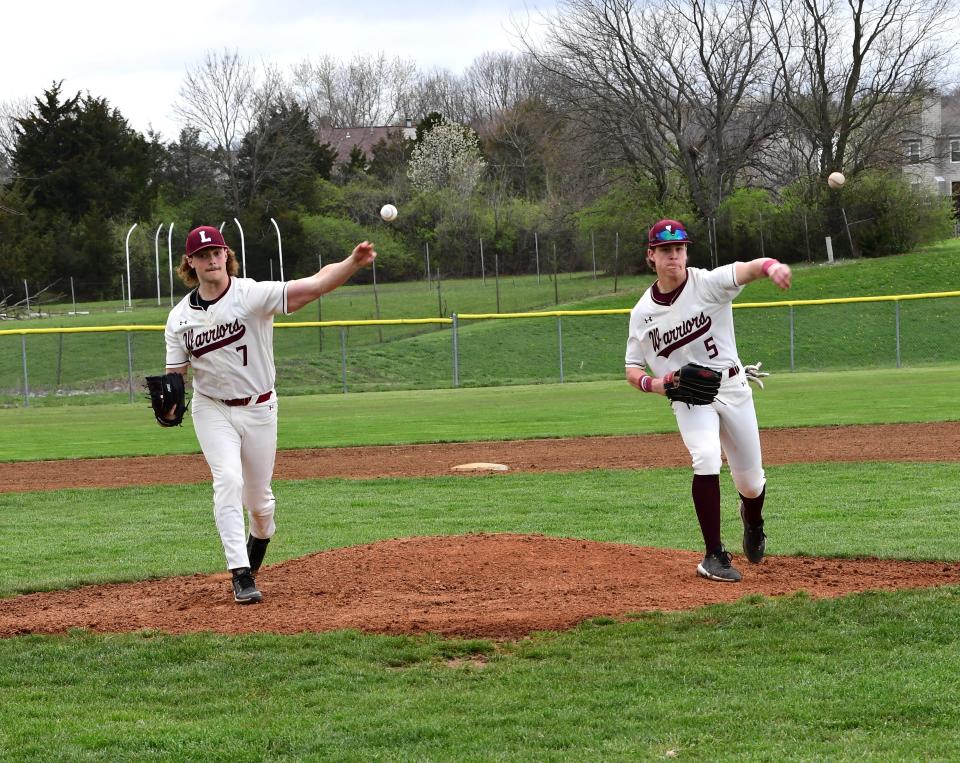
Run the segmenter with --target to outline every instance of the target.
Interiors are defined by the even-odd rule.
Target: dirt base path
[[[678,434],[575,438],[463,443],[288,450],[277,452],[276,479],[409,477],[451,474],[451,466],[474,462],[493,462],[507,465],[511,471],[539,472],[572,471],[599,468],[628,469],[687,466],[690,460]],[[960,422],[780,429],[760,431],[765,464],[872,461],[960,461]],[[0,464],[0,493],[80,487],[102,487],[209,482],[209,471],[201,455],[43,461]]]
[[[432,632],[448,636],[518,638],[537,630],[561,630],[596,616],[620,617],[647,610],[678,610],[731,601],[752,593],[775,596],[803,590],[815,597],[832,597],[865,590],[960,584],[960,563],[927,563],[866,559],[849,560],[772,556],[756,567],[737,555],[734,562],[745,575],[741,584],[711,583],[694,575],[699,553],[533,535],[475,534],[465,536],[400,539],[318,553],[263,568],[256,578],[266,601],[253,607],[233,604],[228,574],[200,575],[33,594],[0,600],[0,637],[31,633],[63,633],[74,627],[110,633],[152,629],[173,633],[317,632],[345,628],[396,634]],[[277,479],[448,475],[453,465],[476,461],[504,463],[513,471],[567,471],[600,468],[645,468],[687,465],[687,456],[678,435],[666,435],[285,451],[278,454]],[[843,461],[960,461],[960,422],[947,423],[765,430],[761,434],[766,464]],[[11,491],[208,481],[209,476],[201,456],[97,459],[0,465],[0,491]]]

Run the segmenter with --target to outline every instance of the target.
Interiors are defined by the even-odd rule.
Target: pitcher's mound
[[[751,565],[738,555],[734,558],[745,579],[739,584],[709,582],[695,575],[700,553],[535,535],[475,534],[462,536],[404,538],[321,552],[263,568],[256,578],[265,598],[262,604],[243,606],[233,603],[228,574],[199,575],[32,594],[0,600],[0,636],[34,633],[63,633],[74,627],[100,632],[123,632],[152,629],[175,633],[210,631],[222,633],[274,632],[287,634],[353,628],[368,632],[399,634],[431,633],[467,637],[518,638],[537,630],[563,630],[596,616],[618,617],[647,610],[679,610],[735,600],[749,594],[776,596],[803,590],[815,597],[831,597],[864,590],[921,587],[960,583],[960,564],[871,559],[829,559],[806,557],[769,557],[760,565]]]

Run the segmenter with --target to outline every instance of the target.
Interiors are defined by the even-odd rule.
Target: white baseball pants
[[[277,422],[278,406],[276,396],[263,403],[232,407],[201,394],[194,394],[191,407],[194,426],[202,451],[211,470],[214,495],[214,516],[223,546],[228,569],[249,566],[246,545],[244,506],[249,514],[250,532],[258,538],[271,538],[275,531],[275,500],[271,487],[277,444]]]
[[[740,493],[747,498],[759,497],[765,484],[758,425],[750,387],[742,370],[733,379],[725,379],[716,400],[710,405],[689,406],[682,403],[672,403],[681,436],[691,456],[694,473],[700,475],[720,474],[722,460],[721,450],[726,457],[734,483]]]

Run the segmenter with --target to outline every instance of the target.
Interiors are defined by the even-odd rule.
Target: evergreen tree
[[[238,172],[244,198],[249,207],[258,199],[266,208],[281,209],[300,206],[309,206],[316,178],[329,179],[336,155],[327,143],[322,145],[317,142],[315,131],[311,128],[306,110],[294,101],[281,102],[258,119],[254,129],[245,135],[238,156]]]
[[[61,83],[54,83],[35,103],[29,114],[16,120],[11,155],[14,178],[7,191],[20,201],[27,221],[14,224],[11,238],[4,240],[0,261],[17,263],[17,252],[32,251],[38,267],[31,275],[39,279],[78,276],[82,296],[103,294],[113,276],[118,248],[111,219],[125,227],[130,220],[148,215],[157,189],[152,157],[155,151],[144,137],[131,128],[118,110],[111,108],[106,99],[87,96],[62,97]]]
[[[161,159],[162,164],[160,175],[165,194],[171,201],[182,202],[195,195],[222,195],[217,188],[216,177],[216,168],[209,149],[200,141],[200,130],[189,126],[181,130],[178,141],[172,143],[164,149]]]
[[[131,128],[118,110],[111,108],[106,99],[78,95],[61,101],[61,83],[56,83],[35,101],[35,109],[26,117],[18,119],[12,161],[17,180],[25,190],[30,209],[44,209],[75,223],[94,208],[107,216],[134,216],[147,215],[154,190],[150,182],[150,152],[145,138]]]

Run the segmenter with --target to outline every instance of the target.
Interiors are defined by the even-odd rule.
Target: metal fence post
[[[372,279],[375,304],[375,317],[379,322],[380,318],[380,312],[376,274],[376,260],[374,259],[371,264],[372,266]],[[383,343],[382,325],[378,325],[378,331],[379,343]]]
[[[794,321],[794,309],[793,305],[789,305],[789,337],[790,359],[790,370],[794,371],[795,338]]]
[[[895,299],[895,322],[896,344],[896,367],[901,368],[901,346],[900,323],[900,301]]]
[[[318,313],[318,322],[322,322],[322,308],[323,298],[321,294],[317,299]],[[319,344],[319,352],[323,353],[323,328],[318,326]],[[318,253],[318,270],[322,270],[323,267],[322,262],[322,255]]]
[[[535,252],[536,264],[537,282],[540,286],[540,278],[539,255],[538,236],[538,232],[535,231]]]
[[[126,256],[127,288],[126,290],[128,307],[132,310],[132,293],[131,270],[130,262],[129,239],[134,229],[137,227],[138,223],[134,223],[128,231],[126,235],[126,240],[125,244]]]
[[[593,279],[596,280],[597,278],[596,257],[595,248],[595,240],[594,233],[595,232],[591,231],[591,246],[593,269]]]
[[[452,342],[453,364],[453,388],[459,387],[459,369],[458,346],[458,318],[456,313],[452,313]]]
[[[26,348],[26,335],[22,334],[21,337],[23,374],[24,386],[24,407],[29,407],[29,393],[28,374]]]
[[[340,328],[340,342],[341,356],[342,378],[343,393],[347,394],[348,390],[347,385],[346,354],[346,327],[342,326]]]
[[[58,333],[58,351],[57,360],[56,383],[56,388],[60,390],[62,379],[62,368],[63,346],[64,333]]]
[[[562,317],[557,315],[557,329],[558,335],[559,357],[559,365],[560,383],[564,383],[564,354],[563,349],[562,326]]]
[[[133,359],[132,332],[126,332],[127,338],[128,371],[129,399],[132,404],[134,401],[133,368]]]

